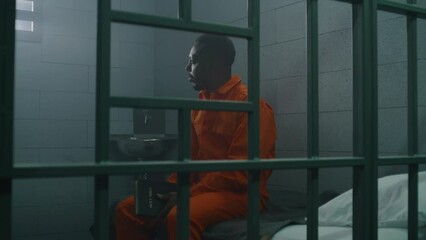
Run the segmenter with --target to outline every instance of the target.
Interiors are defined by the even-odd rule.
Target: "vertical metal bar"
[[[318,80],[318,63],[319,65],[318,56],[318,4],[317,0],[308,0],[307,2],[307,87],[308,85],[307,94],[307,121],[308,125],[307,127],[308,135],[307,140],[308,158],[314,158],[319,156],[319,103]],[[318,168],[314,169],[308,169],[308,198],[307,221],[307,240],[318,240]]]
[[[318,185],[319,185],[318,168],[308,168],[307,190],[308,205],[307,210],[307,239],[309,240],[318,239],[318,212],[319,200],[318,193],[319,189]]]
[[[190,0],[179,0],[179,18],[184,20],[185,21],[191,21],[192,17],[192,1]]]
[[[417,52],[417,20],[416,16],[412,14],[408,14],[407,19],[407,46],[408,54],[407,52],[408,78],[408,119],[408,155],[412,156],[413,155],[418,153],[418,129],[417,96],[417,81],[418,75]],[[409,3],[415,4],[417,0],[408,0]]]
[[[14,0],[10,1],[1,1],[0,6],[0,114],[0,167],[2,171],[10,171],[13,167],[13,146],[14,96],[14,82],[15,60],[15,28],[16,2]],[[7,240],[11,239],[12,199],[12,178],[0,178],[0,238]]]
[[[307,94],[308,102],[307,108],[308,127],[307,125],[308,133],[308,157],[317,157],[319,154],[319,149],[318,145],[319,139],[319,110],[318,83],[318,4],[317,0],[308,0],[307,3],[307,82],[308,90]]]
[[[412,14],[407,14],[407,46],[408,82],[408,102],[408,155],[413,156],[418,153],[418,122],[417,99],[417,85],[418,73],[417,69],[418,65],[417,58],[417,20],[416,16]],[[413,240],[418,240],[418,164],[413,164],[409,166],[408,178],[409,176],[408,187],[409,190],[408,195],[408,239]],[[407,3],[411,4],[415,4],[417,0],[407,0]]]
[[[178,188],[177,211],[177,239],[190,239],[189,217],[190,215],[190,173],[178,173]],[[191,132],[191,111],[188,109],[180,109],[178,123],[180,132],[179,133],[179,145],[178,152],[179,157],[178,160],[182,162],[190,160],[191,144],[191,138],[190,140]]]
[[[363,156],[364,149],[363,148],[364,131],[363,120],[364,116],[363,111],[364,100],[363,95],[363,46],[363,16],[362,1],[355,1],[352,6],[352,17],[353,61],[353,155],[357,157]],[[354,240],[364,240],[364,235],[365,231],[363,227],[364,211],[361,210],[364,208],[365,183],[365,167],[353,167],[353,230],[352,234]]]
[[[248,10],[248,26],[252,29],[253,33],[252,38],[248,40],[248,91],[248,100],[253,103],[253,111],[248,113],[248,161],[258,161],[260,158],[260,135],[259,131],[260,127],[259,118],[259,91],[260,87],[259,80],[260,76],[259,67],[260,39],[260,0],[247,0]],[[247,236],[248,240],[252,240],[259,239],[260,197],[260,171],[248,171],[248,205],[247,228],[248,229]]]
[[[413,165],[409,165],[409,170],[408,175],[409,179],[408,184],[408,208],[409,206],[408,213],[408,239],[413,240],[417,240],[418,238],[418,173],[419,167],[418,169],[418,164],[411,164]]]
[[[377,211],[378,207],[377,187],[378,157],[378,135],[377,90],[377,0],[370,0],[368,1],[363,1],[363,36],[362,52],[363,62],[363,96],[364,100],[363,113],[363,117],[364,134],[363,145],[365,160],[365,175],[364,184],[365,192],[363,202],[364,217],[362,230],[363,228],[365,235],[364,240],[377,240],[378,215]]]
[[[366,204],[366,185],[369,184],[365,182],[367,178],[366,175],[365,167],[353,167],[353,204],[352,208],[353,214],[353,228],[352,235],[354,240],[364,240],[366,235],[365,225],[363,220],[368,217],[365,215],[367,214],[364,210]]]
[[[111,6],[111,0],[99,0],[98,3],[97,36],[97,78],[96,87],[97,91],[96,98],[96,155],[95,157],[97,164],[108,159],[109,123],[110,71],[110,58],[111,26],[110,16]],[[97,240],[108,240],[109,236],[108,230],[109,230],[108,196],[109,180],[108,176],[103,175],[101,176],[95,176],[95,236]]]
[[[363,147],[362,143],[363,135],[363,113],[362,109],[363,103],[362,93],[363,85],[363,68],[362,59],[363,61],[362,52],[362,36],[363,32],[362,17],[362,3],[358,1],[352,4],[352,21],[353,59],[353,155],[357,157],[361,157],[363,153]]]

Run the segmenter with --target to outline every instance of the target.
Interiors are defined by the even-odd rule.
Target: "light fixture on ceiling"
[[[15,29],[19,31],[26,31],[33,32],[34,30],[34,23],[33,21],[17,19],[15,22]],[[17,11],[28,12],[34,12],[34,1],[30,0],[17,0],[16,3],[16,9]]]

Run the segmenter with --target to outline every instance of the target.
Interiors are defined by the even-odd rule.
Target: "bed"
[[[306,208],[306,194],[299,191],[284,189],[271,189],[266,212],[261,214],[260,223],[260,229],[261,239],[282,240],[306,240],[306,224],[305,220]],[[379,240],[407,240],[408,198],[408,179],[407,174],[398,174],[379,178],[378,183],[378,232]],[[319,209],[318,230],[320,240],[352,240],[352,190],[349,190],[339,195],[328,192],[325,192],[320,195],[320,203],[323,203]],[[219,240],[223,239],[232,240],[242,240],[246,239],[246,221],[243,219],[234,219],[217,224],[207,229],[203,236],[203,240]],[[418,193],[419,197],[418,217],[419,229],[419,240],[426,240],[426,172],[420,172],[419,175]]]
[[[352,240],[352,227],[321,226],[318,229],[318,240]],[[275,233],[271,240],[306,240],[306,225],[290,225]],[[378,240],[408,240],[407,228],[378,228]],[[418,240],[426,240],[426,227],[419,228]]]

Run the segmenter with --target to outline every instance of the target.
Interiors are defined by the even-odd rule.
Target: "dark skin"
[[[224,61],[216,60],[212,59],[214,58],[209,57],[207,53],[200,48],[199,44],[195,44],[191,49],[189,55],[189,61],[185,68],[189,76],[188,80],[192,85],[193,89],[197,91],[205,90],[209,92],[213,92],[220,88],[224,84],[231,78],[231,65],[226,65],[222,63]],[[156,221],[161,221],[177,203],[177,192],[171,192],[164,194],[157,194],[157,198],[167,201],[165,206],[162,210],[157,216]]]

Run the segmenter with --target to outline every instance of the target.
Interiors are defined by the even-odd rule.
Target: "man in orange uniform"
[[[197,172],[191,174],[190,201],[190,234],[191,240],[201,240],[203,231],[209,226],[228,219],[245,217],[247,212],[247,173],[243,171],[229,171],[225,172]],[[196,39],[189,55],[189,62],[186,67],[192,87],[199,92],[199,99],[208,100],[247,101],[247,89],[238,75],[231,76],[231,69],[235,56],[235,50],[232,41],[226,37],[213,35],[202,35]],[[204,160],[227,159],[240,160],[247,159],[247,145],[248,131],[247,114],[243,112],[219,112],[200,110],[193,110],[191,118],[192,122],[191,140],[192,144],[191,153],[192,160]],[[130,197],[119,204],[116,210],[116,230],[117,240],[135,240],[154,239],[155,229],[158,222],[152,219],[134,215],[134,198]],[[276,130],[273,111],[267,103],[260,100],[260,146],[261,158],[275,158],[275,151]],[[167,204],[159,216],[167,228],[169,240],[177,239],[177,225],[176,192],[157,196],[165,200]],[[261,172],[260,186],[261,198],[261,209],[264,209],[268,196],[266,187],[271,171],[267,170]],[[169,178],[169,182],[176,183],[176,174],[172,174]]]

